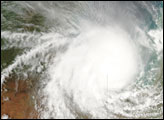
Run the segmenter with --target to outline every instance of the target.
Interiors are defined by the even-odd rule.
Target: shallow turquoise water
[[[117,118],[118,116],[122,116],[126,118],[163,118],[163,74],[163,68],[161,67],[163,63],[163,36],[163,19],[163,2],[83,2],[8,2],[1,2],[1,60],[1,83],[14,71],[18,77],[22,76],[26,78],[27,76],[34,77],[36,76],[40,79],[38,83],[40,86],[38,97],[46,95],[50,97],[58,98],[60,100],[53,100],[59,104],[54,110],[52,106],[54,105],[52,98],[47,100],[53,105],[47,105],[43,99],[43,104],[48,107],[49,111],[43,110],[43,118],[78,118],[79,113],[83,115],[87,115],[92,118]],[[67,64],[60,57],[65,55],[70,49],[72,44],[83,45],[92,44],[84,40],[79,39],[79,36],[89,29],[89,31],[96,30],[100,26],[103,28],[116,26],[116,27],[121,28],[128,33],[130,37],[136,46],[141,60],[138,61],[138,66],[140,67],[138,75],[132,84],[123,91],[117,94],[111,92],[111,96],[109,95],[110,100],[116,99],[113,104],[109,104],[107,99],[107,105],[104,103],[105,108],[100,109],[100,111],[92,110],[88,108],[82,110],[84,103],[80,103],[78,97],[75,93],[76,93],[72,87],[72,92],[64,92],[70,89],[65,88],[61,88],[60,84],[64,84],[63,81],[69,76],[63,77],[55,68],[57,64],[65,66],[64,70],[70,69],[70,67],[75,69],[73,65]],[[53,73],[52,68],[59,74],[59,80],[62,83],[55,82],[55,87],[51,87],[47,82],[55,80],[51,78]],[[68,103],[65,101],[65,97],[70,97],[70,103],[75,105],[75,107],[63,106]],[[52,90],[50,91],[59,91],[59,93],[54,93],[54,96],[47,92],[48,90],[48,84]],[[76,70],[69,73],[70,76],[77,75]],[[72,103],[72,96],[75,96],[76,100]],[[75,57],[75,63],[78,55],[76,53],[73,57]],[[78,112],[73,113],[69,112],[73,109]],[[52,111],[58,111],[60,108],[59,112],[52,114]],[[65,116],[64,111],[68,112],[68,116]],[[60,92],[64,93],[62,97],[59,94]],[[108,112],[111,112],[111,116],[108,116]],[[119,107],[118,111],[113,108]],[[55,64],[54,61],[57,57],[57,61]],[[146,106],[141,109],[140,106]],[[81,83],[77,82],[77,86]],[[98,86],[98,90],[102,90]],[[78,92],[82,93],[85,91],[80,91]],[[127,110],[123,110],[128,106]],[[85,64],[83,62],[79,64]]]

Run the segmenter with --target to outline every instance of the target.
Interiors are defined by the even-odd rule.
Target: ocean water
[[[36,87],[35,96],[36,104],[35,108],[40,115],[40,118],[129,118],[163,118],[163,2],[158,1],[146,2],[133,2],[129,1],[125,2],[109,2],[105,1],[87,2],[49,1],[39,2],[9,2],[1,1],[1,87],[7,78],[14,76],[15,79],[22,80],[32,80],[33,87]]]

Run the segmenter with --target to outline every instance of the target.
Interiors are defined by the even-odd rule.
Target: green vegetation
[[[31,32],[36,31],[38,32],[47,30],[46,26],[44,25],[45,19],[45,18],[38,13],[31,11],[28,10],[13,2],[2,2],[1,5],[2,8],[0,9],[2,10],[1,13],[1,30],[7,30],[15,32],[17,31],[18,32],[28,31]],[[17,11],[21,11],[23,13],[18,13]]]

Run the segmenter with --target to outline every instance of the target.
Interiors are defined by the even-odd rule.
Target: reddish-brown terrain
[[[38,118],[38,116],[36,110],[34,108],[34,102],[30,93],[31,93],[26,81],[22,80],[17,81],[18,84],[16,84],[15,80],[10,80],[12,79],[6,81],[2,87],[3,91],[1,91],[1,117],[5,114],[9,116],[9,118],[14,119],[23,119],[34,118]],[[17,85],[17,89],[16,91],[16,87]]]

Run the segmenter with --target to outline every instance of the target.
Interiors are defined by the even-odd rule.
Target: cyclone
[[[88,118],[93,119],[98,118],[109,119],[134,118],[132,119],[143,118],[163,118],[163,29],[163,2],[157,1],[97,1],[53,1],[9,2],[1,1],[1,92],[4,91],[2,88],[8,78],[13,78],[17,81],[27,81],[33,87],[31,95],[35,104],[35,109],[39,115],[39,118],[63,118],[67,119]]]

